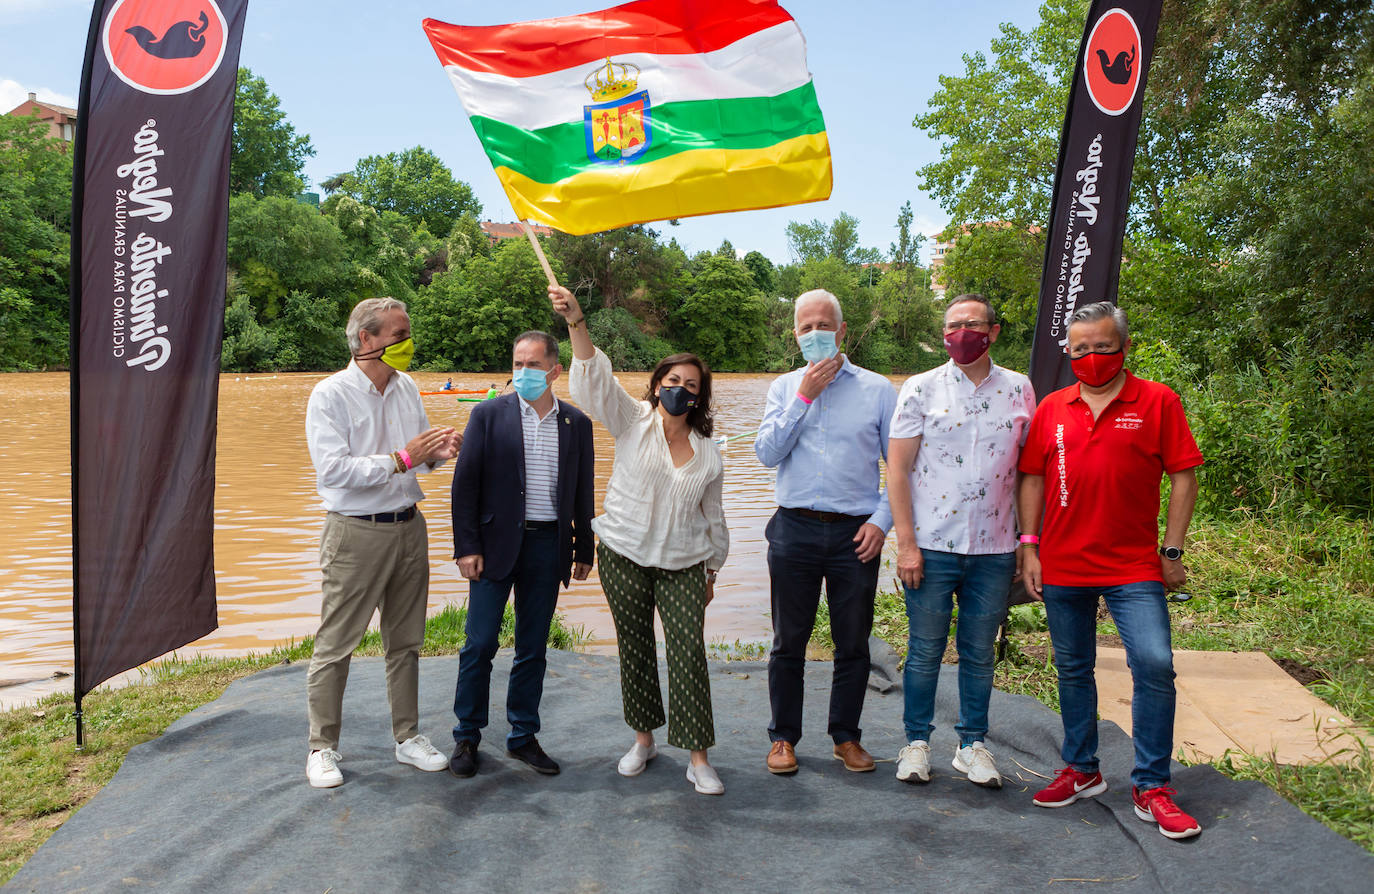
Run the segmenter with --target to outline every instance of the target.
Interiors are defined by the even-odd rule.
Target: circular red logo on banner
[[[210,78],[218,69],[225,53],[227,26],[222,13],[214,0],[117,0],[106,19],[102,35],[104,51],[111,68],[120,79],[136,89],[153,94],[177,94],[193,90]]]
[[[1124,9],[1114,8],[1104,13],[1092,28],[1084,55],[1084,76],[1090,97],[1099,110],[1113,117],[1122,114],[1132,105],[1139,83],[1141,38],[1139,31],[1132,17]]]

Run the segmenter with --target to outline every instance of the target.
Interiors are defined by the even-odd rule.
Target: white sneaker
[[[954,768],[967,776],[970,781],[978,785],[990,788],[1002,788],[1002,778],[991,754],[982,741],[975,741],[969,745],[957,749],[952,763]]]
[[[341,758],[340,753],[332,749],[324,749],[310,753],[307,762],[307,777],[311,786],[317,788],[327,788],[339,786],[343,781],[343,776],[337,765]]]
[[[636,742],[631,748],[620,760],[616,768],[621,776],[634,777],[643,772],[649,760],[653,759],[658,754],[655,745],[643,746]]]
[[[706,795],[723,795],[725,789],[715,770],[708,764],[695,765],[689,762],[686,775],[687,780],[693,784],[697,792]]]
[[[432,746],[428,738],[422,735],[417,735],[396,745],[395,752],[396,758],[399,762],[413,766],[423,771],[432,772],[438,771],[448,768],[448,758]]]
[[[930,781],[930,749],[927,740],[914,740],[899,752],[896,778],[900,781],[911,783],[926,783]]]

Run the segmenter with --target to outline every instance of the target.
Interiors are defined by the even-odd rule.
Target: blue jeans
[[[1133,683],[1132,725],[1135,759],[1130,781],[1142,791],[1169,784],[1176,698],[1168,611],[1163,584],[1155,580],[1112,586],[1069,587],[1045,584],[1043,593],[1058,675],[1061,712],[1065,735],[1061,756],[1065,763],[1084,773],[1098,772],[1097,690],[1094,679],[1097,601],[1099,594],[1104,598],[1123,643]]]
[[[465,631],[466,639],[460,653],[454,709],[458,722],[452,730],[456,742],[480,742],[482,729],[488,725],[492,660],[496,652],[505,606],[513,587],[515,596],[515,654],[507,691],[508,749],[515,749],[533,740],[540,729],[539,709],[546,666],[547,638],[556,606],[560,579],[558,530],[524,530],[520,553],[510,576],[496,581],[484,576],[471,582]]]
[[[988,729],[988,707],[993,683],[995,638],[1006,608],[1008,591],[1015,571],[1015,554],[966,555],[922,549],[923,575],[919,587],[904,589],[909,627],[908,651],[903,674],[905,732],[909,741],[930,739],[941,662],[946,646],[956,590],[959,608],[956,635],[958,656],[959,718],[955,728],[962,747],[985,739]]]

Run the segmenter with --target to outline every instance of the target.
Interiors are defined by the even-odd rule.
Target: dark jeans
[[[1096,616],[1099,593],[1104,599],[1122,640],[1133,682],[1132,723],[1135,763],[1130,780],[1142,791],[1169,784],[1176,700],[1169,617],[1163,585],[1155,580],[1114,586],[1076,587],[1045,585],[1043,595],[1059,680],[1060,705],[1065,737],[1061,755],[1065,763],[1084,773],[1098,771],[1097,687],[1095,682]]]
[[[561,577],[558,561],[559,545],[557,528],[525,531],[520,552],[511,576],[496,581],[483,577],[471,582],[465,630],[466,640],[460,652],[454,711],[458,721],[453,730],[455,741],[480,742],[482,729],[488,725],[492,660],[496,652],[505,606],[513,587],[515,596],[515,654],[507,691],[508,749],[515,749],[533,740],[540,729],[539,710],[546,667],[547,639],[556,604]]]
[[[769,662],[769,687],[772,716],[769,739],[797,744],[802,735],[803,696],[806,649],[814,624],[824,581],[835,649],[829,715],[827,731],[836,744],[861,740],[859,724],[870,670],[868,639],[871,631],[880,557],[862,563],[856,555],[854,537],[864,522],[863,518],[824,522],[779,509],[766,526],[772,616],[775,635]]]

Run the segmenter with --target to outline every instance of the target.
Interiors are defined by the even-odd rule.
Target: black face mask
[[[659,396],[659,402],[670,416],[681,416],[697,406],[698,396],[692,393],[682,386],[665,386],[660,389]]]

